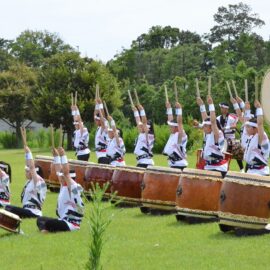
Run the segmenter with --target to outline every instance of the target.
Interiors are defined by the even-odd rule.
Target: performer
[[[17,207],[12,205],[8,205],[4,208],[8,211],[13,213],[17,215],[21,218],[32,218],[42,216],[42,207],[46,197],[46,193],[47,189],[46,184],[42,177],[42,172],[40,167],[35,167],[33,157],[29,147],[26,145],[24,146],[25,152],[26,164],[25,169],[27,181],[22,192],[21,197],[21,201],[24,207]]]
[[[73,118],[73,123],[75,127],[75,130],[73,134],[73,144],[76,151],[76,155],[78,160],[88,161],[90,156],[90,150],[88,146],[89,140],[89,134],[87,129],[84,125],[81,118],[79,110],[77,106],[73,104],[71,107]]]
[[[173,114],[171,104],[168,102],[166,102],[167,113],[168,117],[168,122],[167,122],[170,127],[170,130],[171,134],[163,151],[164,154],[168,156],[168,163],[171,168],[178,168],[182,170],[188,165],[186,151],[186,147],[188,138],[183,128],[182,119],[182,107],[180,103],[176,102],[175,106],[176,108],[177,122],[174,122],[173,118]]]
[[[134,114],[135,119],[139,133],[135,143],[135,148],[134,152],[136,156],[137,162],[137,167],[141,167],[146,168],[150,165],[154,165],[152,149],[153,149],[155,137],[153,124],[151,120],[147,120],[146,114],[144,109],[142,105],[140,104],[137,105],[138,109],[134,106],[132,107]]]
[[[123,135],[121,129],[117,129],[116,126],[115,122],[111,116],[109,114],[108,119],[110,122],[111,128],[108,129],[108,135],[110,140],[107,149],[107,156],[110,160],[110,164],[114,166],[125,166],[124,156],[126,151],[123,139],[122,138]]]
[[[204,103],[200,97],[197,97],[197,103],[200,107],[200,110],[203,121],[204,140],[202,156],[206,163],[204,167],[205,170],[220,171],[224,178],[228,169],[228,161],[224,157],[223,151],[224,145],[224,136],[222,131],[218,127],[219,122],[216,119],[215,109],[212,98],[209,94],[207,99],[209,107],[210,114],[210,118],[208,117]]]
[[[245,122],[246,130],[249,137],[248,137],[244,155],[244,159],[247,163],[247,173],[263,175],[269,175],[269,168],[268,164],[269,154],[270,153],[269,148],[269,140],[267,135],[264,130],[263,123],[263,111],[260,102],[257,100],[255,100],[254,105],[256,109],[256,117],[258,118],[253,118]]]
[[[1,161],[0,164],[0,208],[10,204],[10,191],[9,187],[10,181],[10,177],[8,173],[10,166],[10,165],[6,163]]]
[[[229,112],[229,104],[225,102],[223,102],[219,104],[219,106],[221,111],[221,115],[218,116],[217,119],[224,134],[225,139],[227,143],[227,152],[231,153],[233,157],[234,158],[235,158],[237,162],[241,172],[244,172],[243,159],[243,152],[240,146],[241,145],[237,143],[235,136],[238,119],[237,115],[230,113]]]
[[[103,117],[104,113],[103,106],[102,102],[100,98],[96,98],[96,104],[94,114],[94,120],[97,126],[97,130],[95,136],[95,146],[96,154],[98,161],[98,163],[103,164],[109,164],[110,162],[109,158],[107,156],[108,136],[107,127],[108,129],[108,124],[107,120]]]
[[[56,173],[61,184],[60,191],[58,196],[57,211],[56,211],[59,218],[39,217],[37,220],[37,225],[40,231],[45,233],[50,232],[72,231],[80,229],[80,226],[83,216],[84,205],[81,196],[83,190],[81,186],[72,179],[69,168],[68,160],[64,150],[61,146],[58,150],[54,148],[52,152],[54,157],[54,161],[53,163],[55,167]]]

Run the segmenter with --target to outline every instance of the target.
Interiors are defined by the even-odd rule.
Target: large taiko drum
[[[115,167],[110,165],[89,163],[85,172],[85,180],[84,187],[86,196],[87,195],[91,195],[92,185],[98,184],[102,188],[104,184],[108,183],[110,184],[115,168]],[[109,185],[106,191],[105,197],[109,197],[110,195],[110,185]]]
[[[187,217],[198,218],[202,220],[202,221],[208,219],[217,220],[218,214],[218,207],[220,190],[222,182],[222,177],[220,172],[192,169],[185,169],[182,173],[180,177],[179,182],[177,189],[176,196],[176,201],[177,219],[180,220]]]
[[[232,228],[236,227],[252,229],[264,229],[265,225],[269,223],[270,213],[270,177],[251,174],[246,174],[229,171],[223,181],[220,193],[219,208],[219,221],[221,225],[229,226]]]
[[[202,149],[198,149],[197,152],[197,158],[196,165],[196,169],[204,170],[204,167],[206,164],[205,160],[202,157],[202,151],[203,151]],[[230,163],[232,156],[230,153],[226,152],[224,152],[225,158],[228,162],[228,171],[229,169]]]
[[[162,214],[175,212],[175,201],[176,191],[181,171],[180,169],[176,169],[161,167],[148,167],[145,171],[142,184],[142,204],[141,211],[144,213],[150,212],[153,213],[160,213]]]
[[[8,211],[1,209],[0,210],[0,227],[6,230],[11,232],[20,233],[20,224],[21,220],[19,216],[12,213]]]
[[[35,166],[39,166],[42,170],[43,176],[44,181],[45,179],[46,184],[50,185],[49,184],[49,177],[51,173],[51,164],[53,160],[53,158],[48,156],[44,156],[38,155],[35,158],[34,163],[35,161]]]
[[[121,201],[120,205],[135,206],[139,205],[141,202],[141,187],[144,174],[145,170],[144,168],[132,167],[120,166],[122,167],[116,167],[113,174],[111,182],[111,193],[117,192],[114,196],[114,200],[121,200]]]

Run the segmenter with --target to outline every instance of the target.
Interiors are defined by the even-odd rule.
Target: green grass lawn
[[[125,209],[113,208],[114,218],[106,233],[106,242],[102,256],[102,263],[105,270],[118,269],[198,269],[268,269],[270,257],[268,251],[270,240],[270,235],[256,237],[238,238],[231,234],[225,234],[220,232],[216,223],[197,225],[189,225],[177,222],[174,216],[148,216],[141,214],[139,208]],[[50,234],[44,235],[38,231],[35,220],[23,220],[21,225],[24,235],[15,235],[0,229],[0,270],[15,270],[57,269],[66,270],[83,269],[88,257],[89,235],[89,225],[87,221],[89,214],[89,204],[86,204],[86,217],[83,221],[80,232]],[[20,195],[24,182],[24,156],[22,150],[0,150],[0,159],[11,163],[13,171],[13,180],[11,185],[12,197],[12,204],[20,205]],[[43,209],[43,215],[55,217],[57,194],[48,192]],[[155,165],[167,166],[166,158],[160,155],[155,155]],[[128,165],[135,165],[134,155],[128,154],[126,160]],[[190,168],[195,166],[195,155],[190,155]],[[32,151],[36,154],[49,155],[49,152]],[[237,170],[236,164],[233,160],[231,170]],[[74,158],[73,153],[68,153],[70,158]],[[90,161],[95,161],[93,153]]]

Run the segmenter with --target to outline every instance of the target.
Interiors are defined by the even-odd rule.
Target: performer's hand
[[[247,102],[245,102],[245,110],[250,110],[251,106],[250,108],[250,104],[247,100]]]
[[[233,104],[237,103],[236,99],[232,97],[231,96],[230,100],[232,104]]]
[[[175,108],[182,108],[182,105],[178,102],[175,103]]]
[[[196,101],[199,106],[203,105],[204,103],[202,99],[200,97],[196,97]]]
[[[74,111],[75,111],[77,106],[73,105],[71,105],[71,110]]]
[[[26,145],[24,147],[25,153],[27,153],[31,152],[30,148]]]
[[[133,112],[135,112],[139,110],[134,106],[132,106],[132,108]]]
[[[137,105],[137,106],[139,110],[144,110],[143,106],[140,104]]]
[[[166,102],[166,107],[167,109],[171,108],[171,106],[170,102]]]
[[[59,156],[59,154],[56,148],[52,148],[52,155],[55,156]]]
[[[240,97],[236,96],[236,101],[239,103],[243,102],[243,101]]]
[[[257,100],[254,101],[254,106],[257,108],[261,108],[261,105],[259,101]]]
[[[108,115],[107,117],[108,121],[112,121],[114,119],[110,116],[112,115]]]
[[[199,126],[199,122],[195,119],[193,121],[193,125],[194,127],[198,127]]]
[[[65,151],[63,147],[59,147],[58,150],[58,152],[60,156],[64,156],[65,155]]]
[[[212,104],[213,104],[213,100],[211,96],[209,94],[207,97],[207,101],[209,105]]]
[[[96,101],[97,104],[101,104],[102,102],[103,101],[99,98],[97,98]]]

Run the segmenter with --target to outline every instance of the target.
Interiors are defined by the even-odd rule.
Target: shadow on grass
[[[16,233],[9,232],[5,232],[2,234],[1,232],[0,237],[0,239],[5,238],[11,238],[16,237],[20,234]]]

